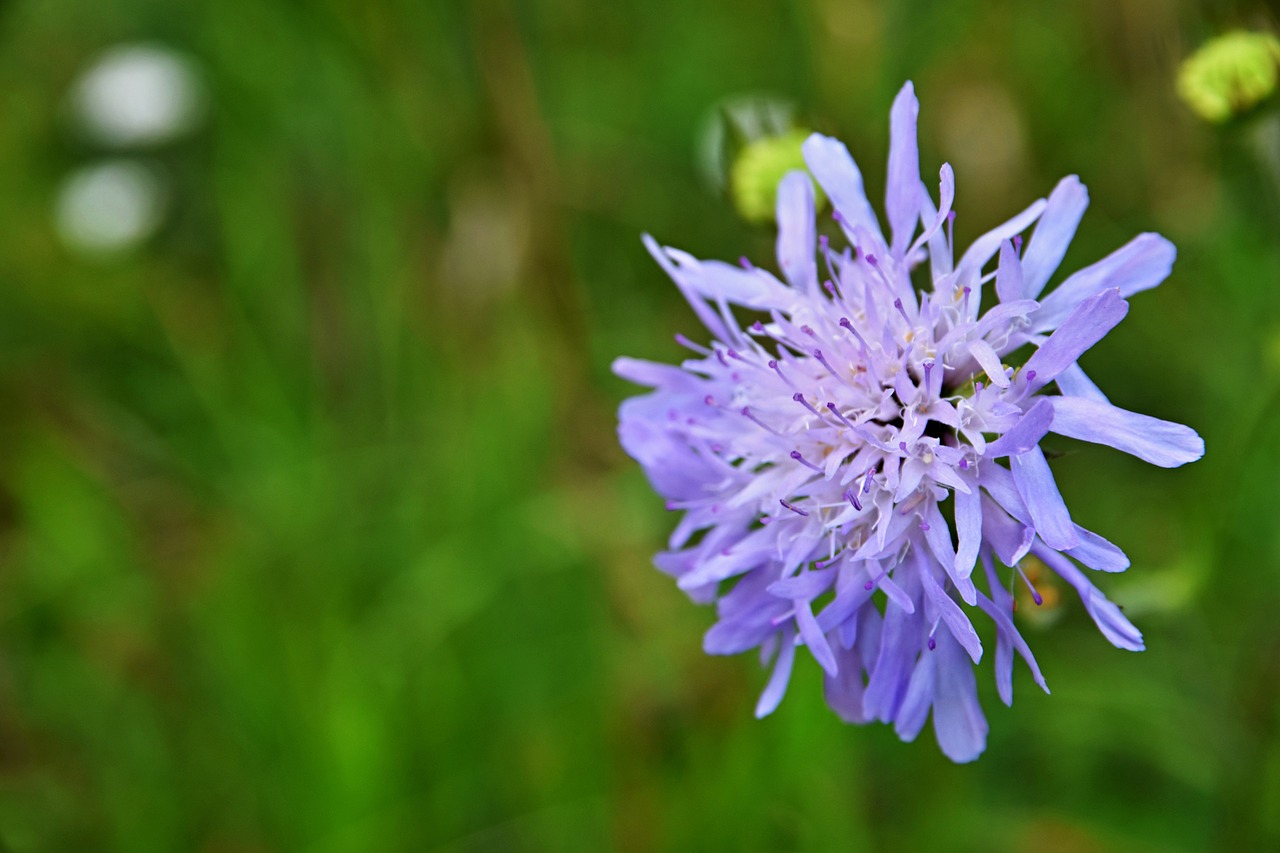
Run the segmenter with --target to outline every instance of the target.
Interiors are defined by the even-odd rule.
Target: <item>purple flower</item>
[[[620,357],[614,372],[654,391],[622,403],[619,438],[672,509],[685,513],[655,563],[698,603],[716,602],[719,617],[703,644],[711,655],[756,650],[774,668],[756,708],[757,717],[774,711],[786,690],[799,645],[824,669],[826,702],[846,722],[890,722],[905,741],[917,736],[930,713],[941,750],[957,763],[973,760],[984,750],[988,723],[978,703],[974,670],[984,648],[970,617],[981,610],[996,627],[995,676],[1000,698],[1011,705],[1014,651],[1047,693],[1041,672],[1013,620],[1012,576],[1031,554],[1075,589],[1104,636],[1121,649],[1142,650],[1142,635],[1080,570],[1123,571],[1129,562],[1117,546],[1072,522],[1039,443],[1048,431],[1113,447],[1165,468],[1199,459],[1204,443],[1191,429],[1112,406],[1076,363],[1078,358],[1126,316],[1129,296],[1159,284],[1171,270],[1175,248],[1158,234],[1144,234],[1044,294],[1087,206],[1086,190],[1074,176],[954,257],[951,231],[954,175],[944,164],[936,204],[920,178],[916,137],[917,100],[908,82],[893,104],[886,200],[887,236],[865,195],[860,172],[845,146],[815,134],[803,146],[806,165],[831,200],[848,249],[817,236],[813,187],[806,172],[790,172],[779,185],[777,256],[786,284],[759,267],[700,260],[645,237],[645,244],[687,299],[714,339],[707,348],[677,336],[694,354],[678,367]],[[1024,347],[1032,353],[1019,368],[1003,361]],[[978,309],[990,284],[998,301],[983,315]],[[927,272],[932,285],[917,293],[912,272]],[[744,328],[736,307],[762,317]],[[1024,247],[1020,235],[1036,223]]]

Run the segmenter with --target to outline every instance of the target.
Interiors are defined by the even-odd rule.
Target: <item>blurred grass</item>
[[[1242,131],[1211,134],[1172,99],[1177,60],[1221,25],[1265,21],[1265,9],[1132,0],[1113,4],[895,3],[588,4],[582,0],[460,2],[24,2],[0,10],[0,588],[0,841],[7,850],[650,850],[654,849],[1261,850],[1280,846],[1276,493],[1280,326],[1277,192],[1254,167]],[[908,75],[920,91],[924,170],[956,164],[962,243],[1074,171],[1089,185],[1093,204],[1066,265],[1087,263],[1142,230],[1163,230],[1182,250],[1176,272],[1085,363],[1118,404],[1193,424],[1208,440],[1207,460],[1174,474],[1065,440],[1058,476],[1078,519],[1125,546],[1135,567],[1106,586],[1138,618],[1151,650],[1137,657],[1109,648],[1075,606],[1032,641],[1055,695],[1039,696],[1021,673],[1012,713],[985,686],[992,744],[976,767],[951,767],[929,740],[904,746],[884,727],[846,728],[823,708],[813,666],[802,666],[783,709],[763,723],[749,716],[763,679],[751,660],[704,658],[699,636],[710,620],[647,564],[671,522],[613,441],[612,407],[631,390],[607,372],[617,353],[674,359],[673,331],[695,332],[692,317],[638,245],[641,230],[705,256],[770,258],[771,235],[745,227],[696,175],[696,131],[717,99],[762,90],[795,100],[807,120],[848,140],[878,193],[889,99]],[[68,172],[105,154],[69,130],[62,100],[100,48],[140,38],[189,53],[204,71],[213,112],[195,136],[151,152],[175,188],[169,221],[143,251],[106,265],[67,253],[50,223],[54,190]]]

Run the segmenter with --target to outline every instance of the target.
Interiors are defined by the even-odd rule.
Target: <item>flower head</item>
[[[1144,234],[1043,294],[1088,204],[1085,189],[1074,176],[975,242],[956,260],[950,234],[955,180],[944,164],[936,205],[919,176],[914,90],[908,82],[893,103],[886,200],[887,235],[865,195],[860,172],[843,144],[815,133],[803,145],[805,164],[831,200],[847,248],[817,235],[813,188],[806,172],[792,171],[779,184],[777,256],[785,283],[761,268],[698,259],[645,237],[646,246],[686,297],[713,339],[707,347],[676,336],[694,354],[678,367],[620,357],[613,367],[619,375],[654,390],[622,403],[619,438],[672,509],[684,514],[655,563],[697,602],[717,604],[718,620],[704,638],[707,653],[732,654],[758,648],[774,669],[755,711],[764,717],[781,701],[800,645],[824,669],[826,702],[846,722],[891,722],[902,739],[913,740],[931,714],[939,746],[954,761],[972,761],[985,747],[987,725],[977,699],[974,669],[984,650],[970,617],[980,610],[995,625],[997,693],[1010,704],[1015,650],[1042,688],[1045,680],[1013,620],[1012,577],[1030,553],[1074,588],[1105,637],[1120,648],[1142,650],[1142,636],[1081,570],[1122,571],[1129,563],[1120,548],[1073,522],[1038,443],[1048,431],[1114,447],[1164,467],[1199,459],[1204,444],[1191,429],[1114,407],[1083,373],[1076,359],[1126,316],[1127,297],[1161,283],[1171,269],[1175,248],[1159,235]],[[912,270],[927,271],[931,286],[919,293],[911,283]],[[997,302],[982,314],[982,290],[993,285]],[[1031,350],[1018,368],[1005,363],[1012,353]],[[735,308],[761,318],[746,324]]]

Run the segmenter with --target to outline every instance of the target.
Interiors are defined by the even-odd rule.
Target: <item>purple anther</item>
[[[834,367],[828,362],[820,349],[814,349],[811,353],[814,358],[818,361],[834,376],[840,377],[839,375]]]
[[[809,325],[803,325],[800,327],[802,332],[812,338],[817,338],[816,332]]]
[[[1020,234],[1014,236],[1012,239],[1012,244],[1016,253],[1020,254],[1022,249],[1023,239]]]
[[[739,361],[746,361],[738,352],[731,348],[726,350],[728,357],[729,357]]]
[[[828,279],[823,282],[824,289],[833,297],[837,295],[836,289],[832,281]]]
[[[906,312],[902,300],[899,298],[895,298],[893,305],[909,324],[911,321],[909,316]]]
[[[766,334],[766,329],[760,321],[755,321],[750,328],[754,333],[761,334]]]
[[[1035,380],[1036,376],[1036,371],[1033,369],[1026,372],[1026,382],[1029,384]]]
[[[961,458],[958,463],[958,467],[963,470],[967,470],[970,466],[966,458]]]
[[[844,424],[851,429],[855,428],[854,424],[848,420],[845,416],[841,414],[838,408],[834,402],[827,402],[824,406]]]
[[[724,353],[722,350],[715,350],[716,356],[723,366],[730,367]]]
[[[905,441],[900,441],[898,444],[899,448],[903,453],[907,453],[908,449],[907,445]]]
[[[810,513],[791,504],[784,499],[779,499],[780,504],[787,509],[803,517],[808,517]]]
[[[869,468],[864,476],[864,484],[862,490],[861,490],[864,495],[869,494],[873,481],[873,475],[875,470],[874,467]]]
[[[863,256],[869,265],[878,266],[878,261],[875,255],[868,253]]]
[[[820,248],[823,252],[827,251],[829,247],[829,241],[828,237],[824,234],[818,236],[818,240]]]
[[[924,383],[926,387],[929,385],[931,372],[935,365],[935,362],[931,361],[927,361],[922,363],[924,374]]]
[[[750,260],[745,256],[741,256],[739,259],[739,263],[742,267],[744,269],[749,271],[754,269],[754,267]]]
[[[927,532],[931,529],[928,523],[922,521],[919,526],[922,532]]]
[[[865,340],[856,329],[847,317],[842,317],[838,324],[848,330],[860,343],[864,350],[867,349],[867,344]]]
[[[832,216],[833,220],[843,226],[847,226],[848,224],[847,220],[842,215],[839,210],[833,210]]]
[[[949,223],[953,223],[956,218],[956,212],[954,209],[948,212],[947,219]]]
[[[704,398],[704,403],[709,406],[715,406],[715,398],[711,395],[706,395]]]
[[[722,453],[724,449],[720,443],[712,443],[709,447],[712,452],[716,454]]]
[[[814,471],[819,473],[823,473],[821,468],[805,459],[803,455],[798,451],[792,451],[789,455],[794,460]]]
[[[1043,605],[1043,598],[1023,571],[1020,565],[1015,569],[1026,585],[1032,596],[1034,602],[1037,607]]]
[[[855,510],[860,511],[863,509],[853,489],[849,489],[844,492],[842,496],[852,505]]]
[[[821,418],[821,413],[806,401],[802,392],[797,392],[793,395],[792,399],[802,405],[812,413]]]
[[[963,289],[963,293],[964,307],[967,314],[969,310],[969,298],[972,292],[972,288],[966,285]]]
[[[927,645],[930,651],[936,650],[936,641],[933,636],[929,636]]]

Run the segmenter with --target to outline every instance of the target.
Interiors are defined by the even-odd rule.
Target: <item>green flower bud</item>
[[[1177,80],[1177,91],[1182,100],[1198,115],[1207,121],[1221,123],[1247,112],[1276,91],[1280,58],[1280,40],[1268,33],[1254,33],[1240,31],[1226,34],[1210,40],[1182,63]]]
[[[729,182],[731,198],[740,215],[749,222],[761,224],[773,221],[775,216],[778,184],[787,173],[793,170],[806,168],[801,149],[802,144],[810,134],[808,130],[795,129],[781,135],[762,137],[748,143],[740,150],[730,169]],[[825,196],[815,182],[815,201],[818,208],[825,202]]]

